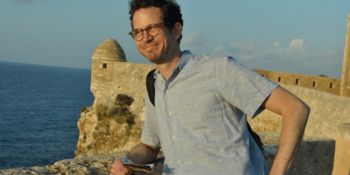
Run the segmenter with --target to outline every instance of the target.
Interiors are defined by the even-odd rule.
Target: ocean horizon
[[[90,90],[90,69],[73,68],[6,62],[0,62],[0,157],[0,169],[48,165],[60,160],[74,157],[79,132],[77,126],[80,115],[80,110],[85,107],[92,106],[93,96]]]

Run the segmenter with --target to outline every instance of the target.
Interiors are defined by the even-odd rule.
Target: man
[[[246,120],[246,115],[254,116],[260,109],[264,108],[283,116],[280,142],[278,151],[269,174],[274,175],[285,175],[290,171],[294,156],[301,141],[309,113],[309,107],[295,96],[282,88],[236,62],[232,57],[196,56],[188,51],[181,52],[180,43],[182,36],[183,22],[180,8],[174,0],[131,0],[130,5],[130,17],[132,29],[131,35],[135,41],[139,52],[157,67],[154,75],[156,79],[155,86],[155,106],[152,105],[146,94],[146,116],[140,143],[127,154],[128,159],[136,163],[145,164],[153,162],[156,158],[161,148],[165,156],[164,174],[189,175],[258,175],[267,174],[264,157],[247,129]],[[121,161],[117,160],[111,165],[111,175],[130,174],[132,170],[123,165]]]

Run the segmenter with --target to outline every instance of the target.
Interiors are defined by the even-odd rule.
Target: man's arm
[[[282,125],[280,139],[279,148],[270,171],[270,175],[283,175],[288,174],[291,169],[294,158],[298,148],[302,140],[306,124],[309,116],[310,108],[306,104],[293,94],[282,88],[279,87],[273,90],[269,98],[265,101],[264,106],[267,109],[282,116]]]
[[[141,143],[139,143],[139,144],[133,147],[127,155],[127,158],[133,162],[139,164],[147,164],[151,163],[155,161],[160,150],[159,148],[154,147]],[[121,160],[116,160],[111,166],[110,175],[125,175],[132,174],[133,170],[126,166],[125,166]]]

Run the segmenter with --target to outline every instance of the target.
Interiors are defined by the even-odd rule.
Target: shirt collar
[[[189,59],[192,55],[191,51],[187,50],[183,51],[182,51],[179,63],[178,62],[177,69],[178,67],[181,71],[182,70],[184,66],[185,66]]]
[[[192,58],[192,54],[191,51],[187,50],[185,50],[181,52],[181,56],[179,61],[176,67],[176,70],[177,68],[180,72],[182,70],[187,63],[190,58],[191,56]],[[157,68],[154,73],[154,77],[155,79],[158,73],[159,75],[159,71]]]

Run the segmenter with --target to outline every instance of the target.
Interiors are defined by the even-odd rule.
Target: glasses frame
[[[141,41],[143,39],[144,33],[145,32],[147,32],[147,34],[153,37],[157,36],[159,34],[160,28],[164,27],[167,23],[152,23],[154,24],[149,24],[149,25],[143,28],[139,29],[135,29],[128,33],[135,41]],[[149,32],[153,29],[158,29],[154,32],[156,33],[151,32]],[[136,35],[141,34],[138,36]]]

